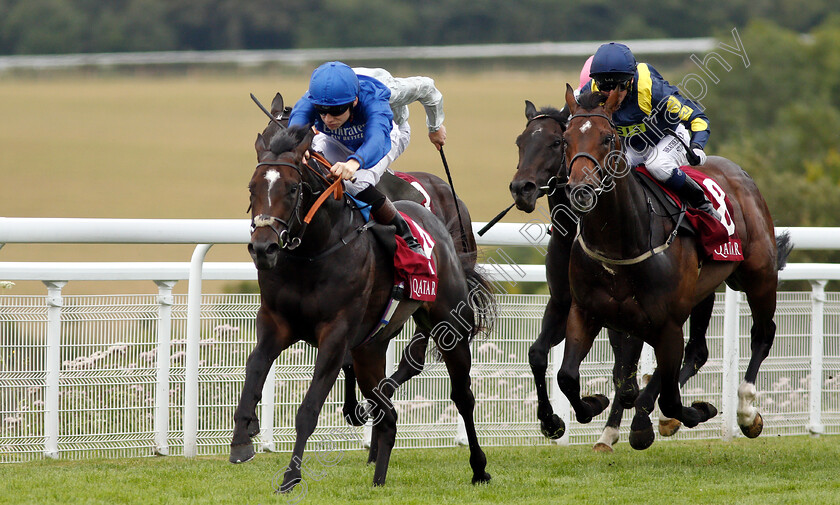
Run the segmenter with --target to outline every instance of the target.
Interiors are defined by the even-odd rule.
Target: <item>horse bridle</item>
[[[601,188],[594,189],[596,194],[603,192],[603,187],[609,187],[611,181],[614,176],[615,170],[605,170],[605,168],[594,156],[585,151],[576,153],[568,164],[567,168],[570,174],[574,162],[581,158],[588,159],[594,163],[598,172],[601,176]],[[617,139],[619,138],[615,124],[609,116],[599,113],[583,113],[579,114],[574,114],[567,119],[570,123],[572,119],[584,117],[597,117],[605,119],[611,126]],[[623,153],[623,146],[618,139],[621,153]],[[564,151],[564,159],[565,157],[565,149]]]
[[[563,167],[563,161],[565,157],[565,153],[563,158],[561,161],[561,165],[556,174],[550,177],[544,186],[539,186],[538,189],[545,192],[542,194],[547,194],[555,190],[566,186],[568,182],[558,182],[561,177],[560,173]],[[547,118],[555,121],[561,125],[561,129],[564,126],[561,120],[549,114],[538,114],[529,119],[526,124],[526,128],[532,122],[539,119]]]
[[[299,166],[293,163],[282,161],[262,161],[257,164],[256,168],[263,166],[287,166],[295,169],[301,177],[300,186],[294,207],[288,218],[288,221],[277,217],[265,214],[260,214],[252,218],[251,229],[252,235],[259,227],[269,227],[277,235],[279,244],[282,249],[295,250],[300,244],[305,227],[300,217],[300,209],[302,202],[303,187],[309,185],[303,181],[303,174]],[[290,222],[294,221],[295,218],[301,225],[299,232],[296,236],[292,236]],[[280,225],[283,229],[278,229]]]
[[[601,263],[620,266],[637,264],[668,249],[676,237],[681,223],[685,214],[684,209],[680,214],[676,225],[664,243],[656,247],[652,247],[643,253],[632,258],[625,258],[617,259],[608,257],[592,249],[585,243],[579,220],[576,236],[576,240],[585,254]],[[617,129],[611,118],[601,113],[573,114],[568,121],[578,117],[599,117],[607,120],[618,138]],[[579,158],[585,158],[594,162],[599,172],[604,168],[589,152],[581,152],[574,155],[568,166],[569,170],[574,162]],[[602,187],[595,190],[596,194],[602,192],[614,176],[615,171],[605,170],[606,174],[602,174]],[[619,139],[620,151],[623,157],[624,146]]]

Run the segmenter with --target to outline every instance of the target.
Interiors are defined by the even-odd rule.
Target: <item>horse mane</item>
[[[608,96],[600,91],[588,92],[580,95],[577,99],[580,108],[586,111],[590,111],[604,105]]]
[[[561,124],[561,125],[566,123],[568,113],[564,113],[560,110],[554,107],[550,106],[543,106],[537,113],[538,116],[547,116],[555,120]]]
[[[297,147],[307,134],[311,126],[305,125],[296,125],[277,131],[270,140],[269,149],[276,155],[290,151]]]

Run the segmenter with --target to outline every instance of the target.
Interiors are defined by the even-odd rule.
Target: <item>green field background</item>
[[[268,121],[248,97],[253,92],[267,107],[276,92],[281,92],[290,105],[306,90],[309,68],[290,72],[233,72],[187,71],[167,75],[82,72],[0,77],[0,189],[0,217],[184,218],[246,218],[247,186],[255,161],[254,140]],[[537,105],[562,105],[565,82],[577,83],[577,76],[569,72],[490,70],[428,72],[444,95],[448,139],[445,151],[457,190],[477,221],[486,221],[512,202],[507,188],[516,166],[517,152],[514,141],[525,125],[524,102],[527,98]],[[193,246],[125,245],[8,245],[0,249],[0,261],[189,261]],[[411,107],[412,143],[393,166],[400,171],[427,171],[446,178],[440,158],[427,137],[423,107],[416,103]],[[65,294],[156,292],[154,283],[70,282],[64,289]],[[250,261],[244,245],[212,247],[207,261]],[[20,282],[4,294],[44,294],[41,282]],[[220,282],[207,282],[204,291],[213,293],[225,287]],[[511,212],[508,222],[527,221],[526,215]],[[186,292],[186,281],[177,284],[175,292]],[[411,75],[410,69],[397,75]]]

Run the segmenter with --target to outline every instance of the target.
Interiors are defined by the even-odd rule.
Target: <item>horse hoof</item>
[[[234,464],[244,463],[253,459],[255,455],[255,451],[252,443],[248,442],[249,443],[235,445],[231,445],[231,449],[229,461]]]
[[[366,419],[362,419],[358,414],[357,408],[349,409],[345,408],[343,411],[343,415],[345,420],[349,425],[358,427],[362,426],[366,423]]]
[[[638,450],[643,450],[648,448],[653,444],[655,437],[652,425],[640,430],[631,430],[629,437],[629,442],[632,448]]]
[[[288,481],[284,481],[280,487],[275,489],[275,494],[287,494],[291,492],[294,488],[302,479],[301,477],[296,477]]]
[[[698,401],[692,403],[692,407],[701,413],[702,418],[700,422],[704,422],[716,416],[718,411],[712,404],[707,402]]]
[[[260,433],[260,427],[258,419],[255,418],[249,422],[247,429],[249,437],[253,438]]]
[[[659,424],[658,430],[661,436],[669,437],[675,435],[678,431],[681,426],[681,422],[679,420],[671,418],[666,419],[668,420],[660,419]]]
[[[609,445],[600,441],[593,446],[593,451],[595,452],[606,453],[611,453],[613,452],[613,448]]]
[[[565,424],[561,418],[557,414],[552,414],[548,420],[541,420],[540,428],[543,435],[552,440],[560,439],[565,433]]]
[[[756,413],[756,417],[751,425],[746,427],[744,426],[740,426],[742,432],[746,437],[751,438],[757,438],[763,430],[763,421],[762,417],[760,413]]]
[[[474,485],[479,484],[483,484],[489,482],[491,479],[491,475],[487,472],[483,472],[483,475],[480,476],[474,475],[472,479],[472,484]]]

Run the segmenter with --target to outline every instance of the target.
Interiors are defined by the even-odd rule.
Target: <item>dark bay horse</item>
[[[301,462],[306,441],[314,431],[320,411],[349,350],[360,389],[373,406],[375,419],[372,451],[376,457],[373,485],[384,484],[396,433],[396,411],[381,391],[392,387],[383,374],[387,343],[412,315],[419,332],[434,339],[446,364],[452,386],[451,397],[465,422],[470,451],[473,484],[489,481],[485,456],[478,442],[473,419],[474,397],[470,387],[470,358],[469,341],[481,327],[486,296],[471,297],[467,279],[480,277],[476,270],[466,269],[442,223],[419,204],[400,201],[396,206],[427,230],[436,243],[433,252],[439,283],[435,302],[402,301],[387,326],[369,340],[390,297],[394,279],[393,260],[377,242],[360,215],[343,199],[327,198],[306,227],[302,215],[311,209],[317,196],[328,189],[324,177],[302,160],[314,134],[310,128],[295,127],[279,132],[267,147],[261,134],[257,138],[258,164],[249,185],[253,225],[249,250],[257,268],[262,302],[257,314],[257,344],[247,360],[245,382],[235,415],[230,462],[245,462],[255,455],[251,437],[260,431],[255,409],[270,365],[282,351],[301,339],[318,348],[312,381],[295,418],[296,442],[280,490],[288,493],[301,478]]]
[[[464,267],[469,271],[474,270],[477,259],[477,245],[472,229],[471,217],[465,203],[454,195],[452,188],[443,179],[426,172],[406,172],[420,183],[429,201],[433,214],[443,222],[452,238],[457,252],[464,255],[467,262]],[[403,356],[396,371],[390,377],[396,388],[422,372],[428,343],[428,336],[416,331],[404,349]],[[362,426],[366,421],[364,409],[359,403],[356,396],[356,379],[349,353],[342,368],[345,378],[344,384],[345,400],[342,410],[343,416],[348,423],[355,426]],[[272,101],[269,113],[277,121],[269,121],[262,134],[264,139],[271,139],[277,132],[286,127],[292,108],[285,105],[282,95],[278,91]],[[394,202],[419,196],[411,187],[405,188],[410,184],[392,175],[390,180],[384,182],[377,187]],[[376,456],[372,450],[370,462]],[[482,287],[489,290],[489,286],[485,283]],[[386,394],[390,395],[394,392],[389,390]]]
[[[745,292],[752,314],[751,359],[739,391],[738,423],[746,437],[758,437],[764,424],[753,403],[756,392],[755,382],[760,365],[770,351],[775,334],[774,318],[778,275],[791,249],[788,235],[776,237],[770,213],[753,180],[739,166],[721,157],[710,157],[700,169],[714,180],[733,204],[730,210],[722,206],[717,209],[738,231],[742,244],[743,262],[702,261],[694,236],[679,235],[668,243],[674,224],[670,216],[648,200],[640,182],[629,173],[618,134],[610,116],[620,103],[616,92],[609,97],[599,93],[582,95],[577,102],[570,86],[566,87],[566,102],[571,115],[562,139],[569,178],[566,190],[576,210],[581,214],[577,236],[571,250],[569,275],[572,303],[568,318],[565,354],[557,379],[561,389],[570,401],[579,422],[587,422],[604,409],[603,403],[580,397],[579,368],[599,330],[604,326],[636,336],[653,346],[658,366],[650,383],[635,401],[636,412],[631,431],[638,438],[653,437],[648,417],[658,393],[661,412],[691,428],[715,415],[717,409],[703,401],[685,407],[680,400],[679,369],[683,354],[682,326],[695,306],[710,295],[723,282]]]
[[[552,410],[546,386],[549,350],[564,340],[566,333],[566,322],[571,303],[571,294],[569,288],[569,255],[575,235],[578,220],[565,191],[566,174],[563,151],[563,136],[569,113],[550,107],[537,109],[530,101],[526,101],[525,114],[527,122],[524,130],[516,140],[519,153],[518,165],[510,186],[510,191],[518,209],[529,213],[534,211],[538,198],[547,195],[550,210],[551,230],[546,257],[546,273],[550,294],[539,335],[529,351],[529,358],[538,397],[538,416],[543,434],[550,439],[561,438],[566,426]],[[625,408],[632,408],[639,394],[637,373],[643,342],[620,332],[608,329],[609,342],[614,352],[613,380],[615,395],[603,434],[592,449],[608,453],[618,438],[618,431]],[[684,385],[706,362],[708,353],[705,336],[714,304],[713,292],[693,309],[690,324],[690,335],[683,367],[680,373],[680,386]],[[661,420],[660,433],[665,436],[673,435],[679,426],[668,420]],[[636,446],[635,437],[631,436],[631,444]]]

